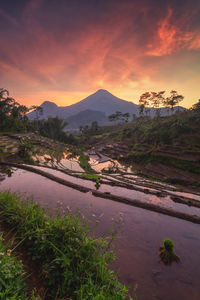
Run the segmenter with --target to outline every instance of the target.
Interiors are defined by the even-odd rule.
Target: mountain
[[[57,116],[63,119],[69,123],[68,128],[78,128],[82,125],[88,125],[94,121],[98,121],[102,125],[107,123],[108,121],[107,117],[117,111],[124,113],[129,113],[131,117],[133,113],[134,115],[139,116],[138,105],[128,101],[119,98],[113,95],[109,92],[105,90],[101,89],[87,97],[79,102],[72,105],[66,106],[58,106],[54,103],[50,101],[46,101],[41,104],[41,106],[43,109],[43,115],[38,114],[34,111],[27,115],[31,120],[39,118],[40,119],[46,119],[50,116],[55,117]],[[161,108],[161,115],[167,115],[168,113],[167,108]],[[181,111],[186,109],[180,107],[174,107],[174,114],[177,110]],[[156,111],[152,108],[150,111],[150,115],[154,115]]]
[[[70,129],[75,129],[80,128],[80,126],[90,125],[93,123],[91,122],[97,121],[99,125],[103,125],[109,122],[107,117],[104,112],[97,111],[91,110],[84,110],[75,115],[71,116],[64,120],[68,123],[67,127],[68,131]]]
[[[129,112],[131,114],[136,113],[134,114],[138,115],[138,105],[116,97],[107,91],[101,89],[84,99],[79,102],[69,106],[57,106],[55,103],[48,101],[43,102],[41,106],[43,109],[43,115],[39,117],[42,119],[46,119],[50,116],[54,117],[57,116],[63,119],[66,119],[71,116],[86,110],[91,110],[103,112],[107,116],[117,111],[121,111],[123,113]],[[32,112],[27,115],[31,119],[37,118],[35,110]]]

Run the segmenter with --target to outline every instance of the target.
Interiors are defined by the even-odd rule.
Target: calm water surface
[[[10,189],[12,191],[19,191],[28,195],[32,195],[37,202],[45,208],[55,211],[59,208],[64,212],[74,212],[79,211],[85,216],[91,220],[91,229],[96,230],[96,234],[100,235],[117,222],[121,214],[123,217],[120,230],[114,242],[117,259],[111,267],[115,270],[119,270],[119,277],[122,282],[133,287],[137,282],[138,286],[137,294],[139,300],[151,300],[155,299],[170,300],[200,300],[200,226],[195,224],[153,212],[105,199],[95,197],[90,193],[82,193],[67,187],[36,174],[22,170],[16,170],[12,176],[0,182],[0,190]],[[181,258],[181,264],[173,264],[167,267],[158,261],[158,250],[164,238],[170,237],[176,244],[176,252]],[[98,227],[95,226],[97,219],[99,222]]]

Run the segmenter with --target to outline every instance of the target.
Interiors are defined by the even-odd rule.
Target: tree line
[[[63,142],[67,142],[74,143],[75,141],[72,135],[67,135],[64,129],[67,124],[61,119],[57,117],[50,117],[46,120],[42,119],[41,121],[38,117],[42,115],[43,111],[42,107],[33,105],[33,106],[28,107],[24,105],[20,105],[14,98],[10,97],[8,90],[4,89],[5,88],[0,88],[0,131],[5,132],[34,132],[47,137]],[[32,121],[27,117],[27,113],[34,110],[36,113],[36,118]]]
[[[67,135],[64,129],[68,124],[58,117],[50,117],[46,120],[44,119],[40,119],[43,113],[42,107],[34,105],[30,107],[24,105],[20,105],[14,98],[10,97],[8,90],[0,87],[0,131],[21,132],[35,132],[47,137],[58,140],[62,142],[66,142],[75,143],[75,140],[72,135]],[[160,111],[161,107],[165,107],[169,111],[173,112],[175,106],[178,104],[185,98],[176,91],[172,90],[169,96],[165,97],[165,91],[155,92],[146,92],[141,95],[139,101],[139,113],[140,117],[149,115],[151,108],[156,108],[156,117],[160,117]],[[95,121],[89,126],[80,126],[80,132],[84,135],[95,135],[101,132],[97,121]],[[116,113],[112,114],[108,117],[109,121],[114,122],[119,121],[124,122],[128,122],[130,115],[129,113],[123,113],[117,110]],[[32,121],[27,118],[27,113],[33,110],[36,112],[36,118]],[[192,106],[191,110],[200,113],[200,98],[197,103]],[[137,116],[133,113],[133,122]]]

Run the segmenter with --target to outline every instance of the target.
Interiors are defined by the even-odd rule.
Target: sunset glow
[[[0,3],[0,33],[1,37],[0,60],[0,86],[9,90],[11,95],[25,105],[40,104],[45,100],[49,100],[61,105],[66,106],[79,101],[101,88],[105,89],[123,99],[138,103],[139,97],[144,91],[176,90],[185,96],[182,106],[189,107],[200,98],[199,90],[200,78],[200,3],[194,0],[188,1],[171,0],[163,2],[142,0],[131,1],[127,0],[94,1],[34,0],[25,0],[13,1],[9,0]]]

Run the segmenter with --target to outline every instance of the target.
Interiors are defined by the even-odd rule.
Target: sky
[[[188,107],[197,102],[200,96],[200,0],[194,0],[71,0],[0,0],[0,86],[9,90],[11,96],[24,105],[38,105],[47,100],[52,101],[59,105],[66,106],[77,102],[100,89],[105,89],[120,98],[137,103],[141,94],[148,91],[166,91],[167,96],[171,90],[176,90],[185,97],[181,105]]]

